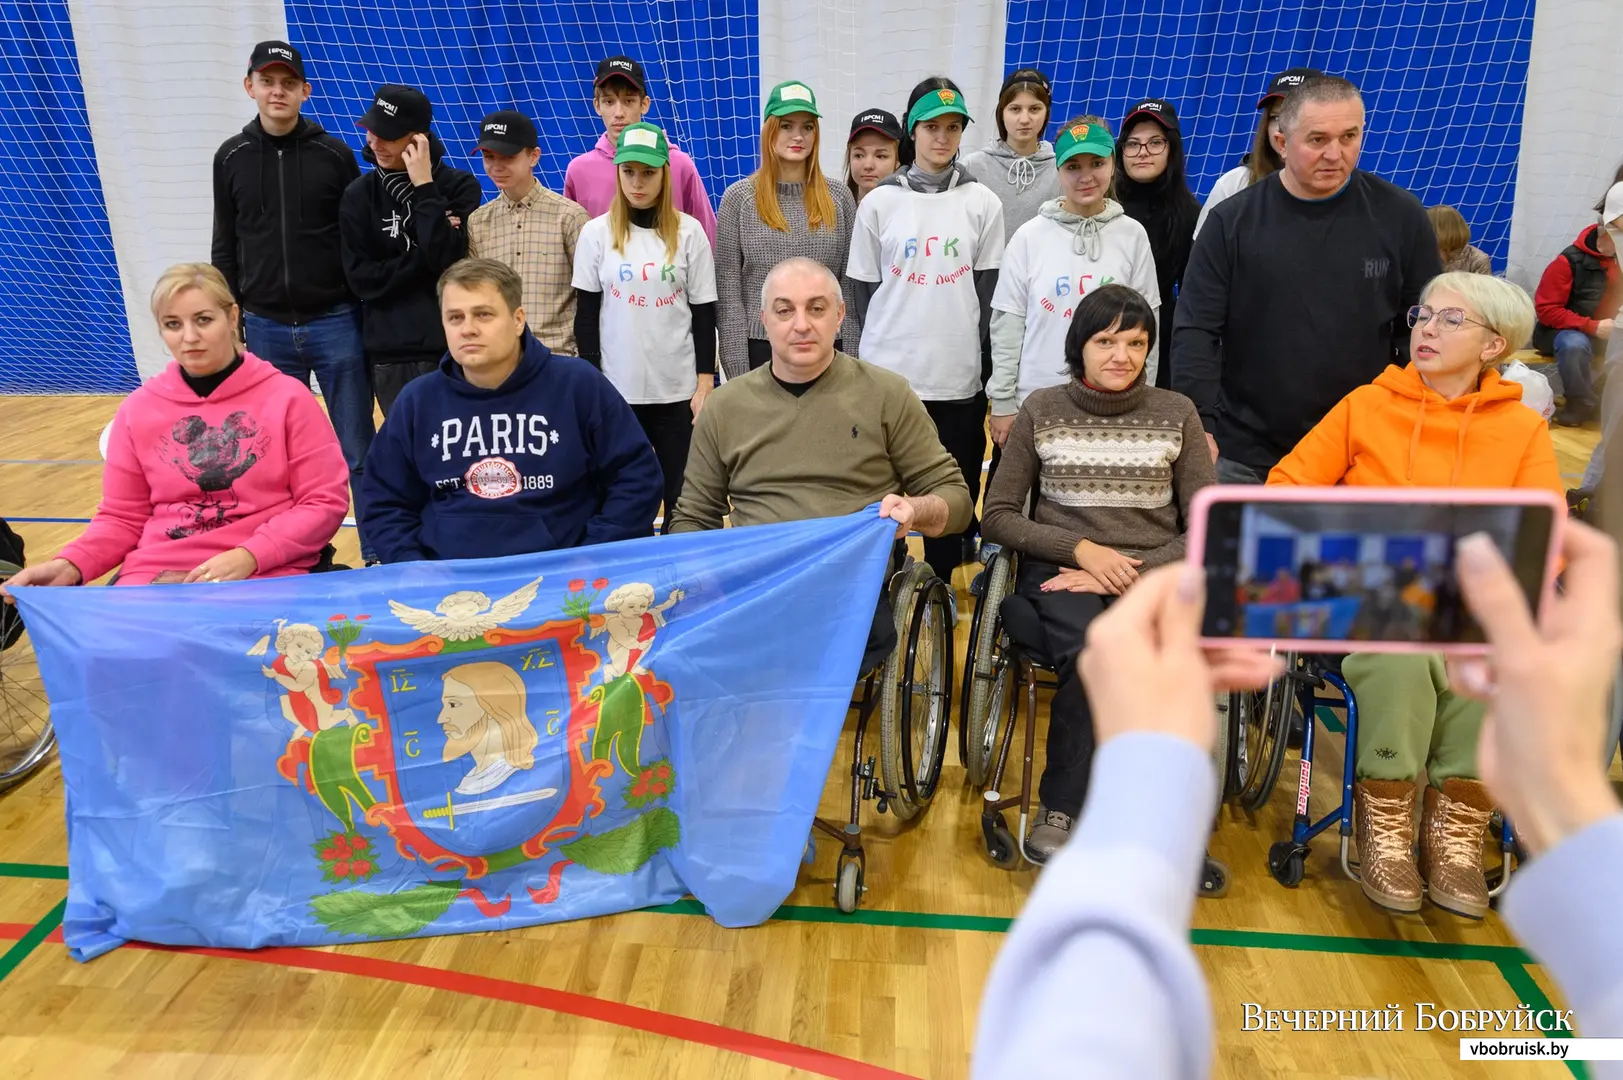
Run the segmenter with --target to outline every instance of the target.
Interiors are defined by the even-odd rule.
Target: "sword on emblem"
[[[424,810],[424,817],[430,819],[446,818],[449,829],[455,830],[455,816],[484,812],[544,800],[557,794],[557,788],[544,788],[534,791],[517,793],[473,802],[453,803],[451,793],[447,793],[445,806]]]

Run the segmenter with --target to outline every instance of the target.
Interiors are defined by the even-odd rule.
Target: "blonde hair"
[[[519,769],[530,769],[534,763],[533,752],[540,740],[535,728],[527,716],[527,691],[522,679],[509,665],[493,661],[460,664],[442,675],[442,681],[459,683],[471,691],[484,715],[497,724],[503,734],[504,756],[508,764]]]
[[[1439,250],[1445,262],[1462,251],[1472,241],[1469,225],[1457,209],[1447,205],[1439,205],[1427,208],[1427,213],[1435,233]]]
[[[178,294],[190,288],[200,289],[206,298],[227,313],[237,304],[222,273],[210,263],[190,262],[172,266],[159,277],[151,296],[151,309],[155,320],[161,317],[162,310],[170,304]]]
[[[1525,345],[1531,337],[1535,324],[1535,312],[1532,300],[1524,289],[1501,278],[1465,272],[1448,272],[1431,279],[1421,293],[1420,302],[1426,304],[1434,291],[1440,288],[1450,290],[1461,296],[1474,315],[1494,333],[1504,339],[1505,344],[1498,353],[1484,361],[1484,367],[1494,366]]]
[[[671,173],[668,163],[660,168],[662,180],[660,192],[655,205],[655,231],[666,244],[665,257],[674,263],[680,235],[680,215],[676,208],[671,190]],[[609,212],[609,224],[613,250],[624,253],[630,235],[632,210],[621,185],[619,166],[615,166],[615,193]]]
[[[777,188],[780,166],[774,145],[782,125],[779,116],[768,116],[761,130],[761,164],[754,174],[756,212],[763,224],[777,231],[788,232],[789,228],[778,201]],[[812,137],[803,196],[805,205],[808,230],[833,229],[837,227],[837,211],[819,163],[820,141],[820,122],[814,119]]]

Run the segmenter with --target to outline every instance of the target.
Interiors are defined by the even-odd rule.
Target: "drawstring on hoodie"
[[[1480,393],[1472,393],[1458,425],[1455,456],[1448,486],[1457,486],[1463,471],[1465,439],[1476,407],[1481,398]],[[1419,404],[1412,430],[1405,476],[1406,481],[1413,482],[1414,470],[1426,413],[1426,404],[1431,391],[1422,382]]]
[[[1022,192],[1027,188],[1033,186],[1036,181],[1036,170],[1029,158],[1016,156],[1011,162],[1007,171],[1007,181],[1016,188],[1017,193]]]
[[[1106,225],[1126,214],[1121,204],[1112,199],[1106,199],[1104,207],[1100,212],[1090,217],[1081,217],[1065,210],[1063,198],[1057,198],[1043,203],[1039,210],[1040,215],[1050,219],[1063,226],[1070,226],[1073,237],[1073,253],[1097,261],[1103,253],[1103,230]]]

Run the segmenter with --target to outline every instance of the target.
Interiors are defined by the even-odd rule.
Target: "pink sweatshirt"
[[[593,218],[608,213],[617,186],[616,170],[613,161],[615,145],[605,132],[591,150],[572,159],[567,167],[563,191],[564,197],[581,204]],[[692,216],[701,223],[713,248],[716,234],[716,219],[693,160],[673,145],[670,149],[669,165],[676,209]]]
[[[339,529],[349,505],[348,471],[334,431],[309,389],[249,353],[240,367],[204,400],[191,391],[175,362],[129,395],[117,411],[109,437],[101,504],[83,534],[61,552],[89,582],[123,563],[118,584],[148,584],[164,570],[187,573],[211,557],[240,546],[257,559],[256,577],[284,576],[307,571]]]

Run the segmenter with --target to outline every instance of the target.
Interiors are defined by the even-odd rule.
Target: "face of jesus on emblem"
[[[534,766],[533,752],[540,739],[527,714],[527,692],[521,677],[508,665],[496,662],[461,664],[444,674],[440,710],[437,720],[447,737],[442,758],[446,762],[469,755],[472,759],[471,768],[456,790],[464,796],[493,790],[519,770],[528,770]]]

